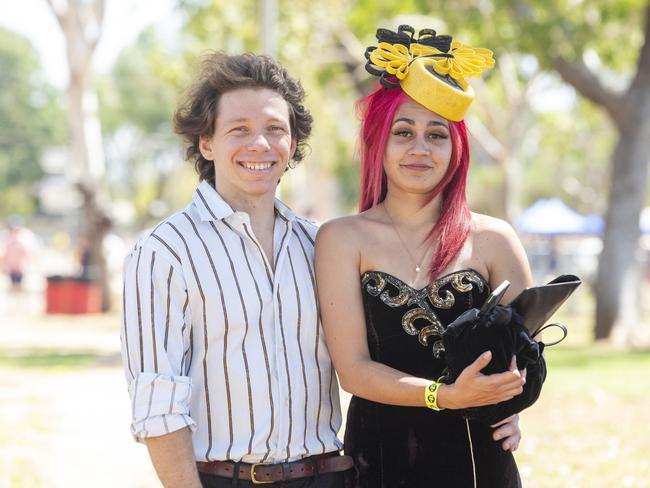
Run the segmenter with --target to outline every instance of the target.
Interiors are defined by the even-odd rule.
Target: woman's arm
[[[508,304],[522,291],[533,284],[532,275],[526,254],[522,244],[512,227],[506,221],[479,215],[476,219],[477,223],[476,242],[473,251],[478,253],[488,269],[490,286],[492,290],[504,280],[508,280],[510,285],[502,300],[502,304]]]
[[[362,303],[360,276],[361,243],[359,230],[353,216],[324,224],[319,231],[316,241],[316,271],[322,321],[329,351],[343,389],[357,396],[381,403],[408,406],[424,406],[424,389],[431,381],[427,379],[415,377],[374,361],[370,358],[366,336],[366,327]],[[445,408],[462,408],[492,404],[507,400],[520,393],[524,382],[516,370],[487,376],[479,371],[489,363],[491,356],[487,351],[463,371],[453,385],[441,385],[438,396],[438,406]]]

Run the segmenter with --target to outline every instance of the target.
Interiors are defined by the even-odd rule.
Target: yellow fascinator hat
[[[494,66],[493,52],[487,49],[470,47],[459,42],[446,35],[437,35],[435,30],[429,29],[420,30],[416,39],[414,27],[406,25],[400,25],[397,32],[379,28],[376,34],[378,45],[366,48],[366,71],[380,78],[381,85],[387,88],[398,86],[414,100],[433,112],[451,121],[461,121],[474,98],[474,91],[465,79],[471,77],[479,77],[483,71]]]

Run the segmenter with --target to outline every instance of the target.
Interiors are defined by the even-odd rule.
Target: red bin
[[[101,290],[99,286],[91,280],[75,277],[52,276],[47,278],[46,297],[46,314],[76,314],[101,313]]]

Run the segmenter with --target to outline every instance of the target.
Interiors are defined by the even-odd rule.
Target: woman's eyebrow
[[[393,126],[394,125],[399,122],[404,122],[410,125],[415,125],[415,121],[412,119],[405,117],[400,117],[393,122]],[[439,126],[448,129],[448,126],[443,122],[436,120],[432,120],[428,122],[427,126]]]
[[[440,121],[435,120],[431,120],[427,125],[428,126],[440,126],[446,128],[448,128],[448,126],[444,123]]]
[[[413,119],[411,119],[404,117],[400,117],[393,122],[393,126],[394,125],[399,122],[405,122],[411,125],[415,125],[415,123]]]

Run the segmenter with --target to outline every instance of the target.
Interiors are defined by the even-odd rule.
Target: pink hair
[[[466,181],[469,165],[469,147],[467,130],[464,121],[457,122],[449,121],[450,136],[452,141],[452,152],[447,172],[432,192],[431,200],[442,191],[442,200],[440,216],[426,238],[434,245],[438,243],[429,266],[429,277],[432,282],[460,252],[469,234],[471,215],[466,202]],[[362,120],[360,145],[362,166],[361,173],[359,211],[364,211],[377,205],[385,199],[387,188],[386,175],[383,168],[383,159],[387,141],[394,116],[399,106],[411,99],[400,88],[386,89],[380,86],[367,96],[357,102],[357,110]]]

